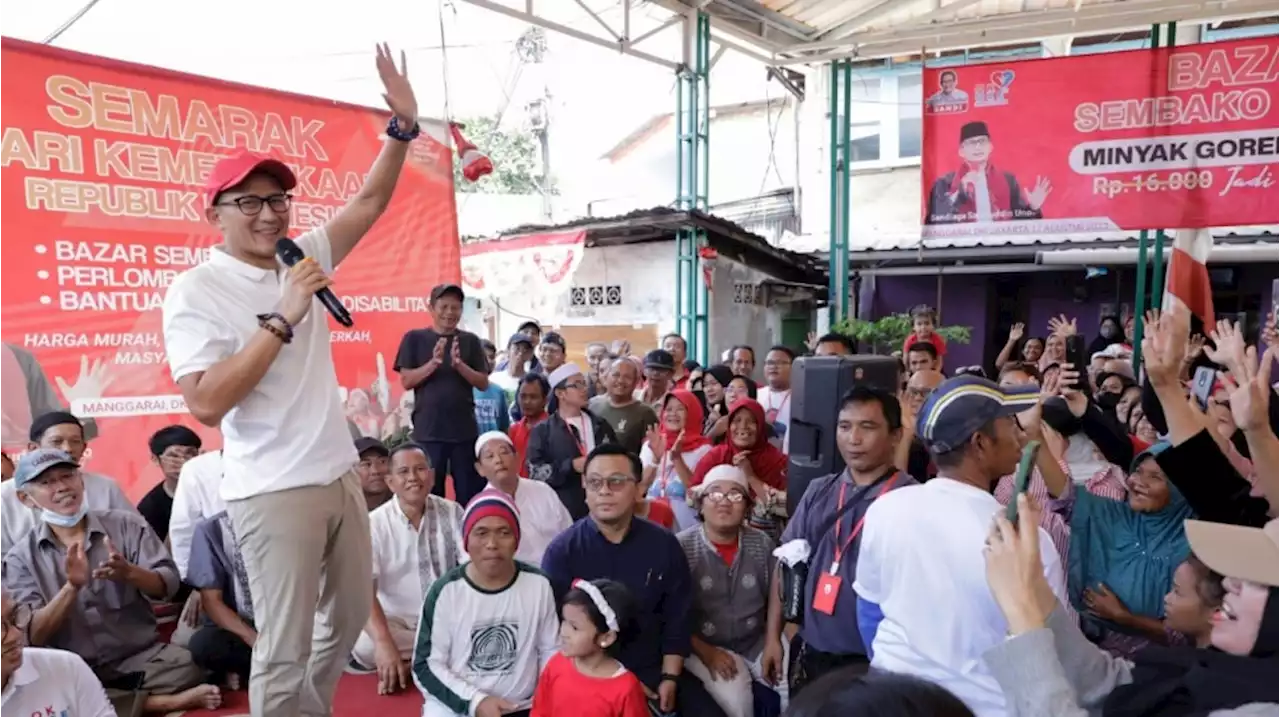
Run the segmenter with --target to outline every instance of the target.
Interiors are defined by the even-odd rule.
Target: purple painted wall
[[[1118,303],[1130,312],[1134,301],[1136,271],[1131,268],[1112,268],[1107,275],[1086,280],[1084,270],[1000,275],[943,275],[940,301],[937,276],[877,276],[871,307],[873,317],[904,311],[917,304],[926,303],[939,309],[942,325],[962,325],[972,328],[971,343],[950,346],[946,365],[948,369],[974,364],[983,364],[995,354],[986,347],[1002,345],[1006,335],[994,336],[1000,327],[988,326],[995,313],[991,304],[994,282],[1007,282],[1006,287],[1017,292],[1016,303],[1020,316],[1028,325],[1029,335],[1044,335],[1049,319],[1061,313],[1077,319],[1082,332],[1092,338],[1104,308]],[[1273,264],[1236,265],[1232,286],[1220,290],[1236,291],[1261,309],[1257,320],[1262,320],[1273,304],[1277,272]],[[1219,307],[1220,312],[1231,313],[1231,308]]]
[[[948,346],[947,367],[960,367],[982,363],[983,346],[986,339],[988,277],[984,275],[955,275],[942,277],[942,299],[938,300],[938,276],[910,276],[878,277],[873,307],[874,317],[905,311],[918,304],[927,304],[939,309],[941,325],[965,325],[972,329],[971,343]]]

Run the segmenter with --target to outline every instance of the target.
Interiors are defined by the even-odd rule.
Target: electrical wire
[[[50,45],[80,20],[96,5],[101,1],[99,0],[90,0],[86,4],[43,40],[42,44]]]

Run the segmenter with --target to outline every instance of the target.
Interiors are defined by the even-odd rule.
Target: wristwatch
[[[387,136],[393,139],[404,142],[414,141],[420,134],[420,127],[419,123],[415,121],[413,127],[407,132],[400,129],[397,118],[394,116],[389,120],[386,132]]]

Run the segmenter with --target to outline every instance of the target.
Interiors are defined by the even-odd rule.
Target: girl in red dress
[[[541,673],[533,699],[531,717],[650,717],[646,693],[638,678],[624,667],[615,657],[620,647],[619,636],[627,632],[634,610],[633,599],[625,585],[611,580],[602,579],[594,581],[576,580],[564,599],[560,637],[560,652],[553,656]]]

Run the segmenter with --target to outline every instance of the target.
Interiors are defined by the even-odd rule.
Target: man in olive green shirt
[[[623,357],[612,361],[606,373],[604,383],[608,394],[591,398],[587,410],[608,422],[613,429],[620,444],[633,454],[639,454],[649,428],[657,423],[657,417],[653,409],[635,398],[634,393],[639,377],[638,369],[633,361]]]

